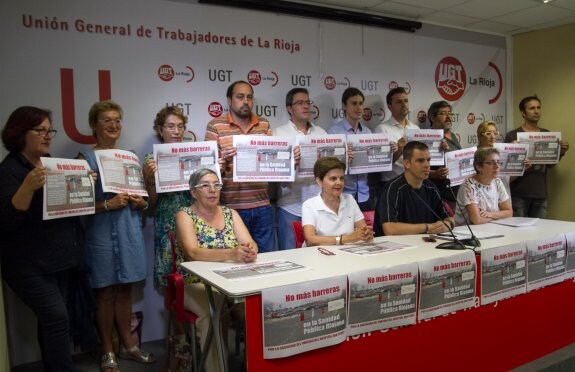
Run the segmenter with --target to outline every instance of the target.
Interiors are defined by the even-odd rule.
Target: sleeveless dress
[[[90,271],[90,279],[92,288],[101,288],[117,284],[138,282],[145,279],[147,273],[145,241],[142,231],[141,212],[127,207],[107,212],[103,212],[87,216],[86,221],[86,240],[85,261]],[[101,178],[94,151],[87,151],[80,153],[87,161],[91,169],[99,174],[95,187],[96,203],[114,197],[115,193],[104,193],[102,189]]]
[[[224,216],[224,228],[220,230],[209,225],[189,207],[184,207],[181,210],[186,212],[194,222],[196,236],[200,248],[205,249],[227,249],[237,247],[239,244],[234,232],[233,225],[232,211],[227,207],[221,206]],[[190,283],[198,282],[198,279],[194,276],[182,270],[179,271],[186,277],[185,282],[189,284]],[[178,264],[186,260],[178,244],[178,248],[176,251]]]

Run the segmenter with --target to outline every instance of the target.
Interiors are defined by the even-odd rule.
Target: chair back
[[[305,240],[304,237],[302,223],[299,221],[293,221],[292,223],[292,227],[294,234],[296,244],[296,248],[301,248]]]

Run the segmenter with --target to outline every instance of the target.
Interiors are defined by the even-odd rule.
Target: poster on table
[[[416,263],[351,272],[348,276],[349,284],[348,327],[347,332],[351,336],[367,332],[412,324],[416,323],[416,312],[418,280],[418,268]]]
[[[517,141],[520,143],[529,144],[529,151],[527,156],[532,164],[558,164],[560,157],[560,150],[561,132],[517,132]]]
[[[536,289],[552,284],[560,282],[564,280],[566,267],[566,247],[564,234],[557,234],[555,236],[543,239],[533,240],[527,241],[527,253],[528,257],[527,262],[528,266],[527,271],[527,292]]]
[[[566,264],[566,268],[565,279],[570,278],[575,278],[575,232],[570,232],[565,234],[567,250]]]
[[[451,182],[451,186],[461,185],[465,180],[467,178],[475,174],[475,170],[473,164],[474,155],[478,147],[474,147],[458,150],[447,152],[445,154],[446,167],[448,168],[448,177]]]
[[[305,266],[285,260],[274,260],[276,261],[262,262],[256,262],[248,264],[238,265],[233,265],[229,267],[213,269],[213,272],[229,280],[243,280],[263,277],[308,270],[309,268]]]
[[[137,155],[130,151],[115,149],[109,150],[95,150],[95,154],[100,173],[99,175],[101,179],[102,187],[104,192],[119,193],[125,193],[135,195],[148,196],[144,183],[142,172],[139,159]]]
[[[431,166],[442,166],[445,164],[444,153],[440,148],[442,141],[444,137],[444,131],[441,129],[405,129],[405,135],[407,142],[418,141],[424,143],[428,146],[431,157]]]
[[[299,135],[295,138],[300,148],[300,162],[298,170],[298,177],[302,178],[315,176],[313,171],[315,163],[318,159],[325,157],[336,157],[346,164],[346,167],[348,165],[347,156],[347,150],[346,135],[342,134],[325,134],[327,135],[307,136]]]
[[[420,282],[420,296],[418,310],[418,319],[421,320],[435,317],[447,314],[451,312],[475,306],[476,279],[476,265],[475,254],[470,250],[466,250],[462,252],[454,255],[427,260],[419,262]]]
[[[347,275],[338,276],[291,285],[262,290],[262,306],[264,359],[282,358],[308,351],[340,343],[346,340],[346,317]]]
[[[156,192],[161,193],[177,191],[185,191],[189,190],[189,178],[195,171],[204,168],[208,168],[214,171],[217,175],[221,182],[220,170],[218,160],[218,150],[216,141],[205,141],[203,142],[190,142],[176,143],[154,144],[153,149],[153,157],[156,163],[157,169],[155,176]]]
[[[526,246],[524,242],[481,250],[481,304],[486,304],[494,302],[520,294],[526,293],[527,266],[526,265]]]
[[[389,171],[392,169],[392,159],[391,144],[390,140],[386,134],[357,134],[357,135],[347,135],[347,142],[350,146],[353,154],[353,160],[349,165],[349,174],[361,174],[374,172]]]
[[[293,154],[293,150],[295,143],[294,137],[281,136],[235,135],[233,138],[233,146],[237,148],[237,153],[234,157],[233,182],[260,182],[264,181],[271,182],[294,182],[295,164]]]
[[[501,164],[499,171],[499,176],[523,176],[524,172],[524,162],[527,157],[527,154],[529,150],[529,144],[521,143],[495,143],[493,147],[499,151],[499,157]]]
[[[46,181],[43,187],[43,219],[46,220],[58,218],[91,214],[95,214],[94,184],[89,172],[91,170],[86,160],[80,159],[68,159],[45,157],[41,157],[41,162],[47,173]]]

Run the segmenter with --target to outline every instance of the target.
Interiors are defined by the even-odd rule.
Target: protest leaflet
[[[528,292],[545,286],[563,281],[566,268],[566,247],[564,234],[559,234],[552,237],[544,239],[532,240],[527,242],[527,290]]]
[[[239,265],[235,265],[225,268],[214,269],[213,272],[229,280],[236,281],[263,277],[264,276],[270,276],[292,272],[309,270],[309,268],[299,264],[284,260],[275,260],[277,261],[261,262]]]
[[[524,166],[523,161],[527,158],[527,154],[529,149],[529,144],[509,143],[495,143],[493,147],[499,151],[499,158],[502,163],[500,167],[499,174],[501,176],[523,176],[524,172]]]
[[[524,242],[481,250],[481,304],[489,304],[513,296],[526,293],[527,268],[526,261],[526,246]]]
[[[332,134],[330,135],[307,136],[299,135],[296,137],[297,143],[300,147],[300,162],[298,170],[298,177],[301,178],[314,176],[313,170],[315,162],[319,159],[325,157],[337,157],[348,166],[347,157],[347,151],[346,135],[342,134]]]
[[[133,195],[148,196],[145,186],[139,159],[137,155],[130,151],[114,149],[108,150],[96,150],[95,154],[100,173],[102,187],[104,192],[121,193],[127,193]]]
[[[473,164],[474,155],[477,149],[476,147],[473,147],[464,149],[447,152],[445,154],[446,167],[448,168],[448,177],[451,182],[451,186],[455,186],[460,185],[464,182],[466,178],[475,174],[475,170]]]
[[[308,351],[340,343],[346,340],[346,325],[347,321],[346,312],[347,276],[341,275],[334,277],[267,289],[262,290],[263,336],[264,359],[282,358]]]
[[[405,129],[405,135],[407,142],[414,141],[418,141],[424,143],[428,146],[431,157],[431,166],[440,166],[445,165],[444,152],[440,150],[440,146],[444,136],[444,131],[441,129]]]
[[[405,244],[397,242],[387,241],[381,241],[377,242],[373,242],[356,245],[345,245],[344,247],[337,249],[340,251],[352,254],[363,257],[368,257],[384,253],[393,252],[400,250],[411,249],[416,248],[416,246],[412,245]]]
[[[295,138],[286,136],[269,136],[247,135],[235,135],[233,138],[233,146],[237,148],[237,153],[234,157],[233,182],[238,182],[294,182],[295,162],[293,155],[293,148],[295,144]]]
[[[94,184],[89,172],[91,170],[86,160],[80,159],[68,159],[45,157],[41,157],[42,164],[47,171],[47,178],[43,188],[43,219],[46,220],[81,215],[94,214],[95,210]]]
[[[451,256],[432,259],[419,262],[420,280],[420,294],[418,312],[418,319],[422,320],[447,314],[451,312],[471,307],[475,305],[475,297],[476,287],[475,283],[476,273],[476,264],[475,255],[472,250],[467,250]]]
[[[529,144],[529,151],[527,156],[532,164],[555,164],[559,162],[560,156],[560,146],[559,142],[561,139],[561,132],[517,132],[517,142],[522,143]]]
[[[348,333],[351,336],[382,329],[397,327],[416,323],[416,313],[418,278],[418,268],[416,263],[407,264],[352,272],[348,276],[350,293],[349,298]]]
[[[153,157],[157,166],[157,170],[155,176],[156,192],[160,193],[178,191],[185,191],[189,190],[189,178],[197,169],[208,168],[212,170],[217,174],[221,181],[220,170],[218,160],[218,150],[216,141],[206,141],[204,142],[194,142],[154,144],[153,149]]]
[[[349,166],[348,174],[360,174],[374,172],[391,171],[392,167],[392,159],[391,144],[390,140],[386,134],[358,134],[347,136],[347,143],[350,144],[353,152],[353,161]]]
[[[571,278],[575,278],[575,232],[570,232],[565,234],[567,247],[566,270],[565,279]]]

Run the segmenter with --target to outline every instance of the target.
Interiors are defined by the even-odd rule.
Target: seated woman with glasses
[[[316,182],[321,190],[320,194],[305,201],[302,208],[302,223],[306,246],[325,245],[339,245],[361,241],[371,241],[373,237],[373,229],[366,224],[363,214],[353,196],[343,193],[344,187],[344,177],[346,166],[342,161],[334,157],[326,157],[318,160],[314,166],[314,174]]]
[[[501,164],[499,157],[499,152],[496,148],[479,148],[474,155],[474,166],[476,174],[466,179],[460,188],[457,197],[457,203],[462,207],[456,209],[455,216],[456,225],[465,225],[465,220],[472,224],[482,224],[498,219],[512,217],[512,210],[510,197],[501,180],[498,176]]]
[[[192,204],[181,209],[176,215],[176,229],[178,262],[187,260],[220,262],[229,261],[243,263],[256,261],[258,248],[238,213],[234,210],[219,205],[220,193],[222,186],[216,173],[210,169],[201,169],[192,174],[189,181]],[[186,293],[184,301],[184,307],[198,315],[197,327],[201,334],[201,344],[204,345],[207,335],[210,319],[208,304],[204,286],[196,277],[183,273],[186,277]],[[218,371],[219,367],[216,349],[213,342],[207,355],[206,366],[206,371]],[[219,305],[226,298],[214,291],[216,301]]]

